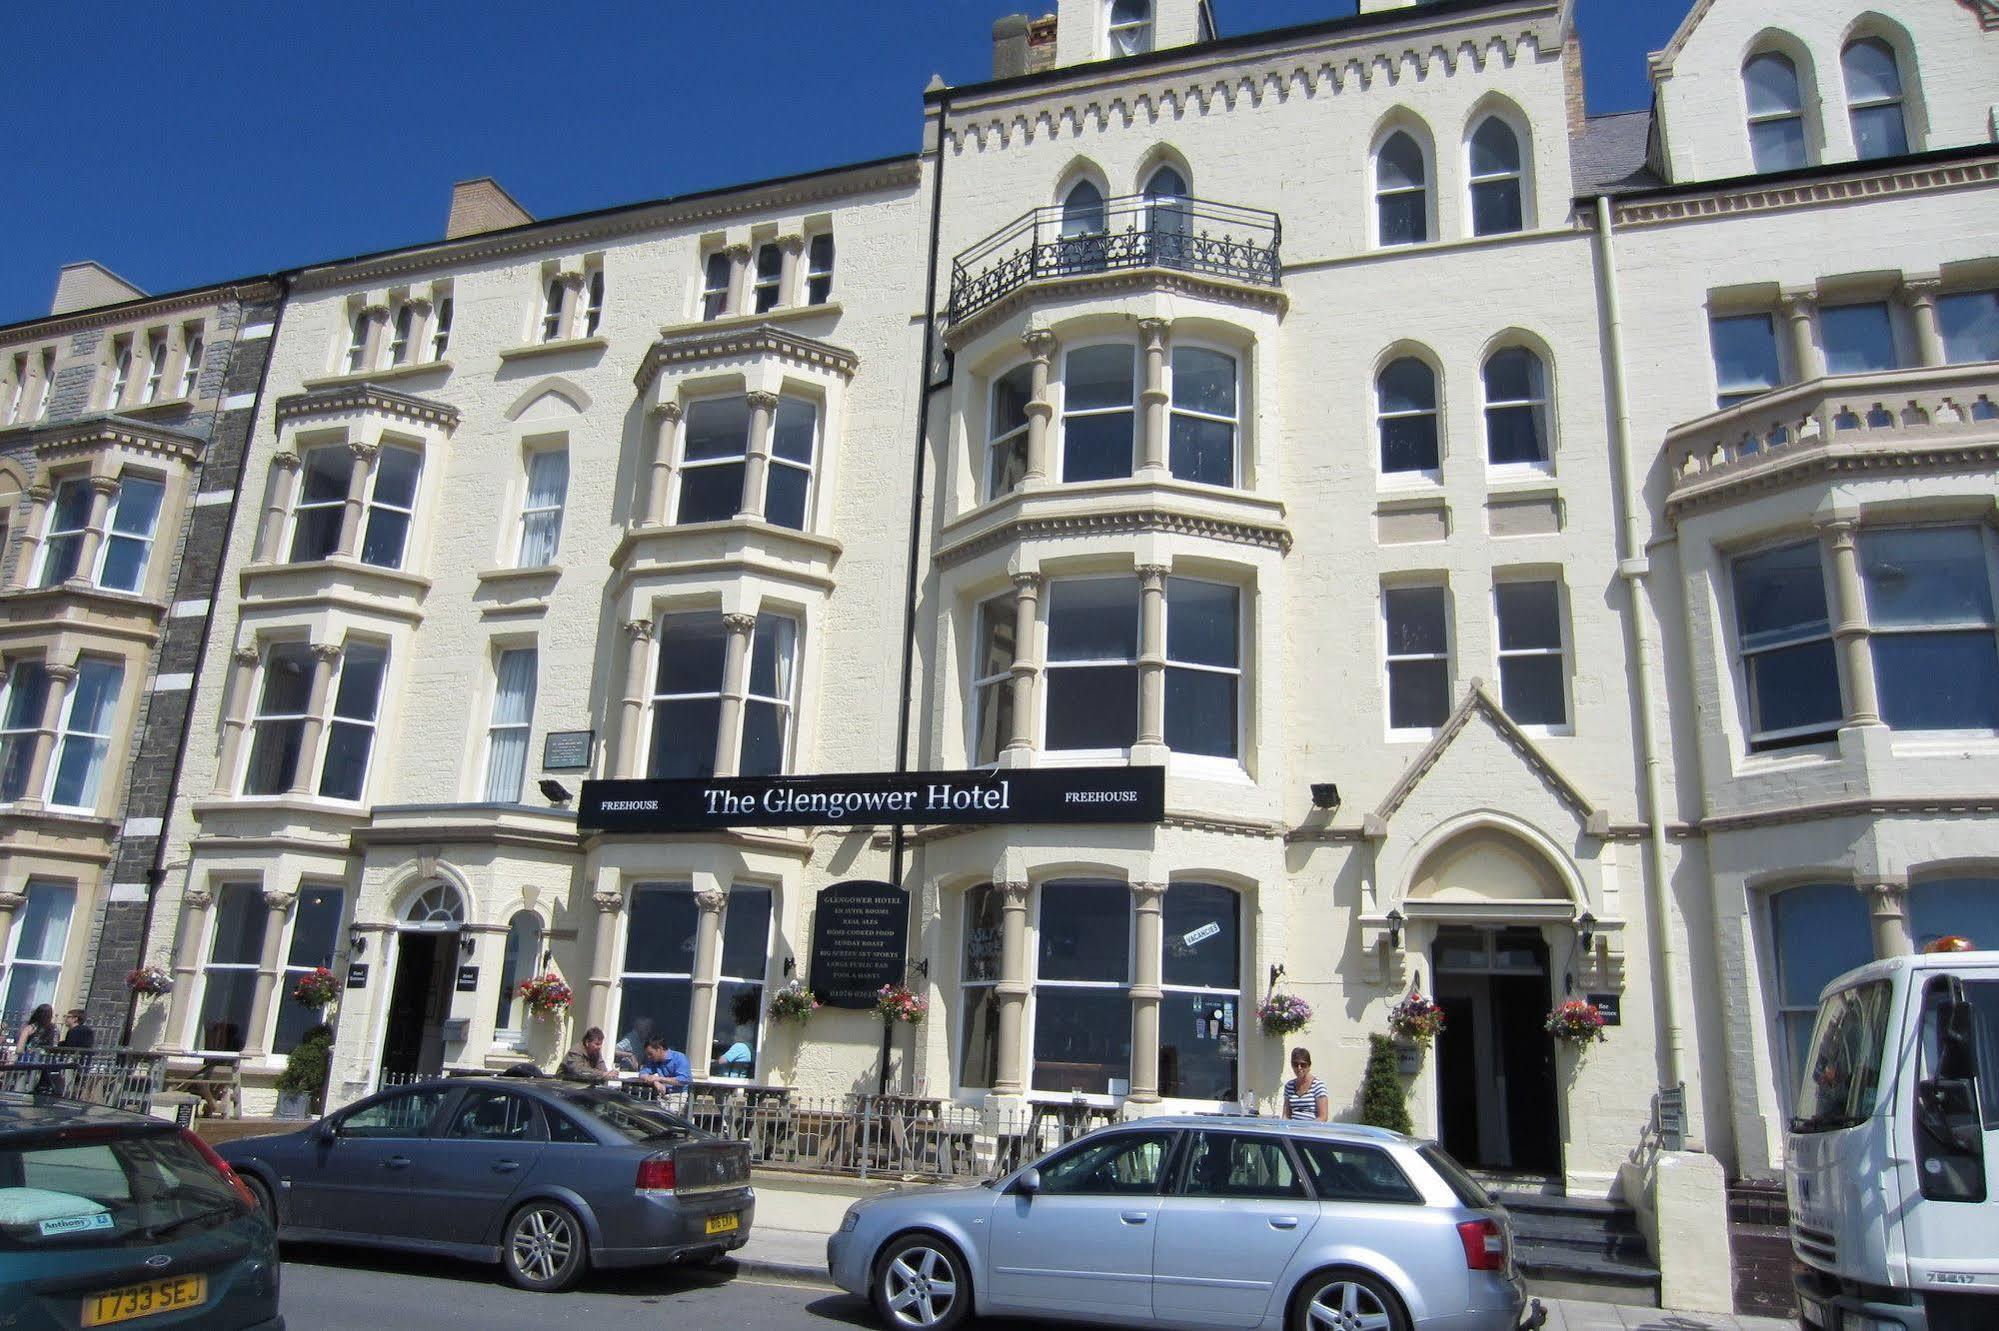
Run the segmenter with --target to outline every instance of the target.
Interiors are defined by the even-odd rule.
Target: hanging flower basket
[[[149,965],[131,971],[126,978],[128,990],[137,996],[156,997],[171,993],[174,984],[172,976],[166,968],[156,965]]]
[[[1258,1007],[1257,1014],[1263,1033],[1272,1036],[1287,1036],[1304,1028],[1312,1017],[1312,1009],[1308,1002],[1297,996],[1273,991]]]
[[[1445,1028],[1446,1020],[1444,1011],[1435,1001],[1413,989],[1389,1012],[1388,1023],[1391,1034],[1397,1041],[1421,1048],[1428,1047],[1437,1034]]]
[[[517,987],[516,994],[524,1002],[533,1017],[545,1019],[556,1017],[567,1012],[573,1001],[573,991],[554,971],[522,981]]]
[[[891,984],[878,989],[874,1010],[875,1016],[886,1022],[898,1022],[911,1025],[921,1024],[927,1013],[927,1001],[904,986]]]
[[[320,1009],[332,1003],[337,994],[337,982],[333,971],[325,967],[317,967],[301,977],[291,993],[295,1002],[307,1008]]]
[[[1587,1049],[1590,1045],[1607,1040],[1604,1017],[1597,1006],[1582,999],[1570,999],[1563,1002],[1550,1012],[1544,1027],[1550,1035],[1580,1051]]]
[[[773,1021],[803,1024],[821,1005],[811,992],[800,981],[794,980],[773,993],[768,1003],[767,1014]]]

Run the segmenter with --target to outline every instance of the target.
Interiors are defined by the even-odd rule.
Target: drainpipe
[[[1658,738],[1654,730],[1653,700],[1660,692],[1655,656],[1656,640],[1650,620],[1647,581],[1650,570],[1644,542],[1641,486],[1632,451],[1632,419],[1626,380],[1623,330],[1609,198],[1596,197],[1597,284],[1605,313],[1613,450],[1622,509],[1618,573],[1627,590],[1630,645],[1636,659],[1635,684],[1646,815],[1650,889],[1647,894],[1653,949],[1657,1020],[1664,1056],[1660,1068],[1660,1091],[1672,1091],[1684,1086],[1684,1032],[1678,992],[1679,950],[1674,940],[1667,847],[1669,809],[1666,802]]]

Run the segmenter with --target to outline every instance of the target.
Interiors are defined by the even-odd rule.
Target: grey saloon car
[[[1507,1216],[1441,1148],[1388,1131],[1347,1125],[1201,1116],[1149,1119],[1098,1130],[1026,1167],[982,1185],[888,1193],[854,1203],[827,1247],[830,1274],[843,1289],[870,1297],[881,1320],[900,1331],[948,1331],[970,1314],[1023,1314],[1161,1327],[1235,1327],[1306,1331],[1507,1331],[1538,1326],[1545,1314],[1526,1298],[1512,1264]]]
[[[510,1281],[527,1290],[556,1291],[571,1287],[587,1269],[715,1260],[746,1241],[754,1211],[748,1143],[711,1136],[685,1119],[612,1090],[517,1078],[470,1078],[430,1081],[377,1094],[292,1134],[241,1139],[218,1149],[247,1183],[282,1238],[378,1246],[500,1262]]]

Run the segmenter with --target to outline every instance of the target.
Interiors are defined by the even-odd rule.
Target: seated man
[[[605,1039],[603,1031],[595,1026],[585,1030],[580,1044],[565,1054],[558,1068],[557,1075],[560,1079],[592,1085],[617,1082],[617,1075],[606,1066],[603,1054]]]
[[[653,1035],[647,1038],[644,1046],[645,1056],[639,1068],[640,1079],[662,1093],[682,1091],[687,1088],[691,1080],[691,1065],[685,1055],[669,1048],[664,1036]]]

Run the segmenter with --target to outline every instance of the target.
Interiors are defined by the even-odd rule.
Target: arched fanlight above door
[[[428,931],[450,931],[460,928],[464,922],[464,906],[462,897],[450,883],[438,882],[420,893],[411,903],[404,915],[404,927]]]

